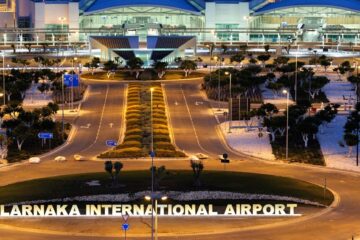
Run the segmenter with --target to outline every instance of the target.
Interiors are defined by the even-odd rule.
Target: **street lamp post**
[[[229,124],[228,133],[231,133],[232,121],[232,73],[228,72],[225,72],[225,75],[229,75]]]
[[[153,96],[154,88],[153,86],[150,90],[151,97],[150,98],[150,113],[151,135],[151,151],[150,153],[151,159],[151,201],[152,208],[151,215],[151,224],[152,228],[151,239],[153,240],[154,238],[154,196],[153,198],[154,192],[154,156],[155,158],[154,147],[153,128]]]
[[[63,73],[62,80],[62,139],[64,142],[65,138],[64,122],[64,109],[65,103],[64,88],[64,79],[65,75]]]
[[[286,118],[286,160],[288,160],[288,151],[289,145],[288,147],[289,143],[289,136],[288,132],[289,128],[289,91],[287,90],[283,90],[283,93],[287,95],[286,108],[287,115]]]
[[[221,100],[221,96],[219,95],[221,95],[220,80],[220,69],[222,68],[218,68],[218,109],[220,112],[220,106],[221,108],[220,104]],[[216,64],[217,64],[218,58],[216,55],[214,58]],[[211,77],[211,74],[210,75]]]
[[[155,234],[155,240],[159,239],[158,238],[158,215],[157,211],[158,207],[158,200],[165,201],[169,198],[168,197],[164,195],[152,193],[150,196],[145,196],[145,200],[150,201],[155,203],[155,223],[156,224],[152,225],[152,239],[154,239],[154,232]],[[154,209],[154,206],[152,203],[152,213]],[[152,216],[153,218],[153,213]]]
[[[3,64],[3,70],[2,72],[3,74],[2,73],[3,77],[2,75],[3,80],[2,78],[3,82],[3,104],[5,107],[6,103],[6,98],[5,83],[5,51],[2,52]]]
[[[356,166],[359,166],[359,121],[357,124],[357,139],[356,156]],[[360,104],[359,103],[359,69],[358,62],[356,62],[357,76],[357,83],[356,100],[357,98],[356,102],[356,105]],[[359,120],[359,117],[358,118]]]
[[[75,63],[77,60],[76,56],[74,59],[73,57],[72,66],[72,70],[73,70],[72,74],[71,89],[71,111],[75,110],[74,109],[74,90],[73,92],[74,85],[74,74],[76,74],[75,71]]]
[[[298,59],[299,45],[297,45],[296,57],[296,61],[295,66],[296,64],[295,68],[296,66],[295,77],[295,84],[294,88],[295,96],[295,103],[297,103],[297,90],[298,86],[297,88],[298,76]]]

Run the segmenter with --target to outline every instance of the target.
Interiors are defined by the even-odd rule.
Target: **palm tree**
[[[110,174],[112,180],[114,180],[113,169],[114,167],[112,162],[111,161],[107,161],[104,163],[105,167],[105,171]]]
[[[166,169],[165,166],[161,166],[159,167],[153,166],[155,167],[151,167],[150,170],[151,171],[153,172],[154,180],[154,189],[159,189],[161,180],[165,178],[169,173]]]
[[[113,165],[113,167],[115,171],[115,179],[118,180],[118,175],[119,177],[120,171],[121,171],[123,167],[123,163],[119,162],[115,162]]]
[[[191,160],[190,164],[193,171],[194,181],[194,186],[197,187],[201,187],[202,183],[201,185],[200,177],[202,172],[204,168],[204,166],[202,162],[201,161],[197,161]]]

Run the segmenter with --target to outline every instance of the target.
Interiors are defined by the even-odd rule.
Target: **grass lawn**
[[[170,80],[183,79],[200,78],[204,77],[205,74],[204,74],[200,72],[193,72],[187,77],[184,76],[184,72],[182,71],[167,71],[163,78],[161,80]],[[112,80],[135,80],[135,77],[128,72],[124,71],[117,71],[114,76],[109,77]],[[86,78],[104,80],[108,80],[107,73],[105,72],[97,72],[92,75],[91,73],[86,73],[81,76],[82,78]],[[155,80],[159,80],[160,79],[153,79]]]
[[[306,182],[289,178],[258,174],[209,171],[205,171],[201,177],[203,188],[193,188],[193,176],[191,171],[180,171],[170,170],[168,175],[160,182],[160,187],[162,191],[184,191],[199,190],[226,191],[258,194],[262,194],[286,196],[299,198],[317,202],[329,205],[333,200],[333,196],[331,192],[327,191],[325,200],[323,188]],[[122,187],[117,187],[111,186],[111,181],[107,173],[95,173],[74,175],[70,175],[27,181],[0,187],[0,204],[34,200],[43,200],[68,197],[103,194],[132,193],[150,189],[150,171],[127,171],[120,173],[119,182]],[[92,180],[99,180],[102,186],[94,186],[90,187],[85,183]]]

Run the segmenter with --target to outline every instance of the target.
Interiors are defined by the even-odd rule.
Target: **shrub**
[[[153,128],[156,129],[163,129],[168,130],[168,126],[164,124],[153,124]]]
[[[168,142],[157,142],[154,144],[157,151],[158,149],[162,150],[170,150],[174,151],[176,150],[172,143]]]
[[[169,133],[169,131],[168,130],[160,129],[154,129],[153,133],[154,131],[154,134],[168,135]]]
[[[124,142],[131,141],[136,141],[141,142],[141,141],[143,137],[141,135],[137,135],[133,134],[134,135],[126,135],[124,139]]]
[[[127,148],[116,150],[109,151],[101,154],[100,153],[99,158],[133,158],[144,157],[145,155],[142,150],[141,148],[133,147],[129,148]]]
[[[141,148],[142,146],[140,141],[130,140],[132,141],[125,141],[120,145],[116,148],[118,149],[121,149],[134,147]]]
[[[139,114],[133,113],[129,113],[131,114],[127,114],[126,117],[127,121],[129,119],[140,119],[141,115]]]
[[[155,152],[156,156],[159,157],[186,157],[186,155],[182,152],[178,151],[164,150],[158,150],[156,151]]]
[[[141,135],[142,134],[142,130],[139,128],[132,128],[134,129],[130,129],[126,131],[126,134],[129,135]]]
[[[170,138],[169,135],[154,135],[154,141],[157,142],[170,142]]]

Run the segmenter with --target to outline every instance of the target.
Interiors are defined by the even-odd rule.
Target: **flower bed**
[[[275,195],[255,194],[242,193],[221,191],[191,191],[187,192],[173,191],[167,192],[155,192],[155,194],[164,195],[168,196],[172,200],[180,202],[186,202],[204,200],[240,200],[263,201],[274,201],[291,202],[319,207],[324,207],[326,206],[320,203],[302,199],[293,197]],[[146,196],[152,193],[149,191],[141,191],[136,193],[112,194],[107,194],[71,197],[46,200],[27,201],[8,205],[13,205],[36,204],[40,204],[62,202],[62,203],[69,202],[98,202],[121,203],[125,203],[134,202],[142,199]]]

